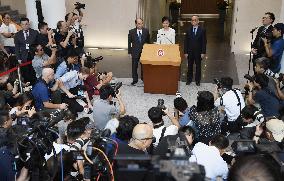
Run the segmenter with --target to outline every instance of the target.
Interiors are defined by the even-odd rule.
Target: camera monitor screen
[[[153,169],[151,165],[151,157],[147,155],[136,155],[138,154],[132,155],[128,154],[126,155],[117,155],[114,159],[114,168],[115,180],[120,181],[134,181],[132,180],[139,181],[155,181]]]

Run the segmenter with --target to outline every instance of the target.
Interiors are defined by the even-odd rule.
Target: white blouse
[[[166,31],[163,27],[162,29],[158,30],[157,38],[157,42],[155,43],[160,44],[175,44],[175,30],[171,28],[170,28],[167,30]]]

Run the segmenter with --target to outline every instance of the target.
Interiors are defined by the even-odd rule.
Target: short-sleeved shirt
[[[108,121],[112,119],[112,116],[117,116],[119,113],[118,109],[113,105],[110,105],[110,104],[107,100],[99,99],[95,101],[93,107],[93,116],[95,124],[98,129],[104,129]]]
[[[270,68],[274,73],[278,73],[280,71],[281,67],[281,62],[282,56],[284,49],[284,41],[283,37],[281,37],[275,40],[274,41],[271,46],[272,50],[272,61],[270,67]]]
[[[75,87],[79,85],[82,85],[83,84],[82,80],[79,79],[79,76],[77,71],[75,70],[71,71],[66,73],[61,77],[58,79],[62,81],[66,89],[68,89],[68,90]]]
[[[44,80],[39,80],[34,86],[32,90],[32,94],[34,97],[35,103],[35,107],[36,111],[42,110],[44,107],[43,102],[49,102],[50,100],[50,92],[48,86]]]
[[[3,23],[2,24],[0,28],[0,33],[17,33],[17,30],[15,25],[10,23],[8,26]],[[13,47],[15,46],[14,42],[14,38],[7,38],[3,36],[3,42],[4,46],[9,46]]]
[[[62,61],[57,68],[56,71],[55,75],[55,79],[58,79],[66,73],[71,70],[75,70],[74,67],[74,65],[67,65],[66,61]]]
[[[44,55],[40,57],[40,56],[35,55],[33,60],[32,61],[32,65],[35,71],[37,79],[38,77],[39,79],[42,75],[42,71],[44,67],[43,65],[45,61],[47,61],[49,58],[50,57],[46,54],[44,54]]]
[[[256,92],[254,98],[255,102],[259,103],[259,104],[261,107],[262,111],[264,115],[264,117],[279,116],[279,114],[280,102],[276,96],[277,95],[273,95],[268,88],[265,88]]]

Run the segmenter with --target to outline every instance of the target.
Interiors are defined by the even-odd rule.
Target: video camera
[[[163,115],[164,117],[166,114],[164,111],[165,110],[167,109],[165,105],[164,104],[164,99],[158,99],[158,102],[157,107],[163,110]]]
[[[86,67],[91,68],[93,68],[99,61],[103,60],[103,57],[101,56],[94,58],[92,57],[90,52],[87,52],[81,55],[83,56],[80,57],[84,57],[86,58],[85,63],[84,61]]]
[[[73,5],[76,7],[74,8],[78,10],[81,9],[85,9],[85,4],[79,3],[81,2],[77,2]]]
[[[116,83],[111,83],[110,85],[114,90],[113,95],[112,93],[112,97],[116,97],[116,94],[120,93],[119,92],[120,87],[121,89],[122,83],[123,82],[118,82]]]

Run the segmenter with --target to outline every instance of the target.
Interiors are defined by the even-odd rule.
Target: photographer
[[[104,129],[108,121],[112,119],[112,117],[118,117],[121,115],[125,114],[125,108],[121,95],[121,91],[116,92],[112,86],[108,84],[105,85],[103,85],[100,89],[100,99],[94,101],[93,106],[93,118],[95,121],[96,125],[98,129]],[[113,98],[117,98],[117,99],[119,106],[119,110],[116,106],[116,104],[113,104]]]
[[[70,39],[73,34],[73,32],[68,30],[68,28],[67,23],[63,21],[59,21],[57,24],[57,30],[59,30],[55,33],[54,38],[57,46],[59,47],[60,51],[58,52],[58,56],[61,57],[66,57],[68,51],[71,45],[70,40]]]
[[[167,155],[169,154],[173,154],[177,148],[182,148],[184,151],[186,156],[189,156],[192,149],[192,146],[195,139],[195,132],[193,128],[189,126],[183,126],[185,127],[181,127],[178,131],[178,134],[174,135],[170,135],[163,138],[161,140],[158,145],[154,150],[154,155],[158,155],[162,157],[162,158],[171,156],[175,156],[173,155]]]
[[[88,68],[84,67],[82,67],[79,72],[75,70],[68,72],[58,79],[59,81],[59,88],[66,94],[62,95],[63,102],[69,105],[69,109],[73,114],[77,115],[78,112],[82,112],[85,108],[76,101],[76,96],[81,96],[86,99],[87,105],[90,110],[92,107],[89,97],[86,91],[84,90],[83,85],[83,79],[84,81],[88,77],[90,72]]]
[[[273,26],[272,25],[275,19],[275,15],[273,13],[269,12],[267,12],[262,19],[262,22],[263,26],[259,27],[258,30],[256,37],[252,45],[252,49],[251,51],[253,54],[253,67],[255,67],[255,60],[260,57],[265,57],[266,55],[264,44],[261,38],[262,37],[268,37],[272,38],[272,30]]]
[[[186,100],[185,101],[182,97],[178,97],[174,99],[174,105],[175,109],[183,114],[183,115],[179,117],[179,113],[178,112],[176,116],[178,117],[180,126],[184,126],[188,125],[193,127],[193,124],[189,117],[190,108],[189,108],[187,103]]]
[[[98,70],[98,62],[96,63],[90,62],[86,62],[85,65],[86,67],[90,68],[90,74],[86,80],[85,79],[84,84],[88,93],[89,97],[91,98],[95,95],[99,95],[99,90],[101,87],[102,86],[107,84],[111,82],[113,76],[112,72],[102,73],[101,74]]]
[[[279,115],[279,110],[281,107],[281,102],[276,95],[271,92],[268,87],[268,83],[269,79],[266,75],[262,74],[256,74],[254,77],[254,81],[248,83],[249,87],[249,92],[247,100],[248,105],[252,105],[256,103],[258,103],[263,111],[264,117],[270,117],[274,116],[278,117]]]
[[[60,78],[63,75],[69,71],[74,70],[75,70],[75,64],[79,62],[78,61],[79,56],[78,55],[74,49],[69,49],[66,56],[65,61],[61,62],[58,66],[55,73],[55,78],[56,80]]]
[[[263,115],[259,110],[258,108],[253,105],[248,105],[244,107],[241,113],[242,119],[242,128],[240,131],[240,135],[241,139],[252,139],[254,136],[255,131],[256,127],[265,121],[265,119]]]
[[[50,91],[54,92],[55,91],[58,89],[58,81],[56,81],[56,82],[52,88],[49,88],[49,84],[54,81],[54,70],[50,68],[44,68],[42,72],[42,78],[38,80],[38,82],[33,86],[32,93],[34,97],[36,111],[39,111],[44,109],[48,109],[52,111],[52,109],[65,109],[67,108],[67,104],[63,103],[64,104],[53,104],[51,101],[51,93]]]
[[[268,151],[269,149],[269,152],[278,151],[284,150],[284,139],[283,141],[284,135],[284,123],[282,120],[276,119],[275,118],[267,121],[266,122],[264,125],[257,125],[253,139],[258,145],[257,144],[258,149],[264,151]]]
[[[52,52],[50,48],[54,43],[55,45],[55,40],[53,39],[53,35],[54,33],[52,29],[48,27],[48,24],[44,22],[39,22],[38,25],[39,33],[37,37],[37,43],[41,45],[42,45],[44,52],[49,56],[51,56]]]
[[[57,49],[55,48],[51,48],[52,53],[50,57],[44,52],[44,50],[43,46],[39,44],[36,44],[31,46],[32,52],[34,53],[34,57],[32,61],[32,65],[35,71],[37,79],[38,79],[42,76],[42,72],[43,68],[48,67],[56,63],[56,53]]]
[[[225,114],[225,118],[222,122],[222,132],[225,133],[229,131],[230,132],[234,132],[238,131],[238,129],[237,122],[243,108],[244,108],[245,104],[244,99],[242,95],[240,90],[232,88],[233,84],[233,79],[229,77],[223,77],[218,84],[214,93],[214,98],[215,100],[214,105],[217,107],[221,107],[221,110],[224,110]]]
[[[205,144],[200,142],[196,144],[195,145],[192,151],[192,155],[189,160],[191,162],[196,162],[201,165],[205,166],[206,177],[211,179],[214,180],[218,177],[222,176],[222,179],[227,179],[228,172],[228,168],[227,163],[223,160],[222,156],[225,152],[225,150],[229,145],[229,141],[225,136],[221,135],[215,135],[217,136],[213,137],[209,144],[209,146]]]
[[[28,116],[28,118],[32,117],[36,112],[34,106],[32,106],[33,101],[33,97],[31,93],[25,93],[21,95],[20,95],[16,104],[16,106],[11,109],[10,114],[11,115],[15,115],[13,116],[17,119],[15,120],[13,120],[13,125],[17,124],[22,125],[28,125],[29,123],[25,121],[29,121],[26,119],[25,118],[25,116]],[[24,119],[22,119],[23,117]]]
[[[159,143],[163,137],[170,135],[176,135],[178,132],[178,127],[174,124],[179,124],[175,119],[173,120],[177,122],[172,125],[166,127],[164,124],[163,117],[163,111],[161,108],[157,107],[153,107],[149,109],[148,114],[149,119],[152,121],[153,125],[153,134],[156,139],[155,142],[153,142],[154,147],[156,147]]]
[[[272,43],[271,40],[268,40],[267,37],[262,38],[262,39],[264,43],[265,51],[267,55],[267,57],[271,58],[270,67],[271,71],[275,72],[273,73],[277,73],[280,71],[281,67],[281,61],[284,48],[284,42],[283,38],[284,28],[284,24],[282,23],[278,23],[274,25],[272,32],[274,38],[275,38]]]
[[[18,175],[17,174],[17,170],[15,157],[16,145],[16,138],[15,140],[16,135],[14,131],[13,131],[11,127],[12,125],[12,120],[8,110],[1,110],[0,113],[0,169],[0,175],[1,181],[8,181],[15,180],[17,177],[17,181],[21,181],[28,180],[28,170],[24,167],[23,167]]]

